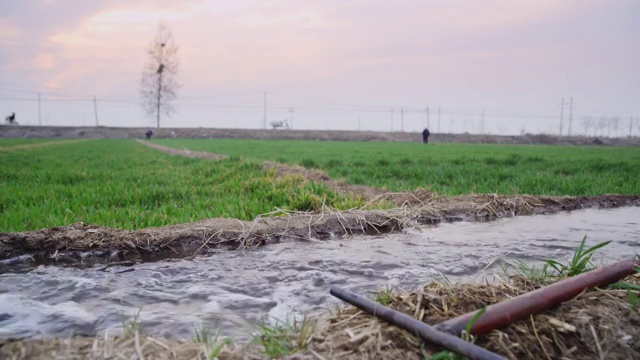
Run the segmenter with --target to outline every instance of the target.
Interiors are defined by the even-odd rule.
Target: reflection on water
[[[170,260],[104,269],[103,265],[83,269],[49,266],[15,272],[6,272],[0,275],[0,337],[23,337],[45,335],[97,334],[108,328],[120,329],[123,322],[140,312],[140,319],[146,331],[157,336],[192,338],[194,326],[203,322],[209,328],[221,328],[223,334],[244,339],[254,323],[271,318],[284,318],[291,309],[306,312],[322,311],[341,303],[329,294],[329,286],[337,285],[359,293],[367,293],[388,285],[409,290],[445,275],[451,281],[472,281],[483,274],[500,272],[498,259],[532,261],[550,258],[565,260],[586,234],[588,245],[611,239],[613,243],[598,253],[597,262],[629,257],[640,252],[640,208],[620,208],[608,210],[591,209],[546,216],[519,217],[480,223],[456,223],[420,228],[408,233],[373,237],[359,236],[346,239],[317,242],[294,242],[275,244],[247,252],[221,252],[192,260]]]

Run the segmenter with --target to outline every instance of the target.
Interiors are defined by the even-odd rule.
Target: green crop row
[[[277,208],[298,211],[316,210],[323,204],[340,209],[363,205],[359,199],[339,197],[321,184],[309,183],[298,178],[277,179],[274,173],[262,171],[259,164],[234,157],[217,161],[171,156],[146,147],[131,140],[93,140],[46,147],[0,153],[0,231],[4,232],[28,230],[63,225],[80,221],[87,223],[127,229],[135,229],[196,221],[214,217],[228,217],[251,220],[260,214],[270,212]]]
[[[441,194],[450,195],[466,194],[471,192],[482,193],[589,196],[609,193],[630,194],[640,194],[640,149],[632,147],[612,147],[475,144],[432,144],[389,142],[290,141],[214,139],[210,140],[159,139],[154,142],[173,147],[224,154],[258,160],[267,160],[299,164],[309,168],[323,169],[332,178],[343,179],[350,183],[386,188],[393,191],[407,191],[419,188],[428,188]]]

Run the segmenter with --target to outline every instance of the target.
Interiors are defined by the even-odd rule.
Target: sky
[[[640,1],[632,0],[275,0],[261,1],[245,0],[0,0],[0,111],[4,117],[15,111],[18,124],[68,126],[155,126],[155,120],[144,113],[138,89],[148,44],[153,40],[159,20],[166,22],[179,46],[178,97],[174,103],[177,112],[161,121],[161,127],[264,128],[271,121],[286,120],[292,129],[326,129],[392,131],[420,131],[427,125],[432,132],[461,132],[498,134],[559,133],[561,112],[563,119],[562,133],[567,134],[571,115],[572,134],[628,135],[630,118],[632,135],[640,132]],[[618,127],[589,125],[585,118],[598,119],[619,117]]]

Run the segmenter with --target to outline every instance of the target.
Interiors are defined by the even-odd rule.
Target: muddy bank
[[[552,309],[479,337],[475,343],[511,360],[530,359],[640,359],[640,316],[630,303],[625,290],[601,288],[588,291]],[[442,350],[431,344],[422,342],[414,336],[351,306],[343,306],[335,311],[314,319],[299,331],[290,333],[292,346],[301,348],[280,359],[424,359]],[[0,341],[0,354],[7,359],[49,359],[58,356],[76,357],[86,359],[129,358],[164,359],[206,359],[214,345],[207,348],[204,344],[156,338],[136,333],[114,337],[108,334],[98,337],[53,338]],[[393,293],[388,306],[431,325],[539,288],[543,284],[515,275],[506,281],[483,285],[473,284],[453,285],[430,283],[415,292]],[[244,344],[227,344],[221,350],[218,359],[267,359],[266,350],[259,342]],[[626,283],[640,285],[640,278],[637,274],[622,280]]]
[[[567,197],[476,195],[465,195],[450,198],[433,196],[420,201],[420,206],[410,206],[389,210],[354,210],[337,212],[328,210],[320,213],[274,213],[248,221],[225,218],[216,218],[192,223],[130,231],[80,223],[64,226],[25,232],[0,233],[0,260],[30,255],[40,262],[77,263],[99,261],[119,261],[138,257],[148,261],[159,257],[176,256],[180,257],[201,254],[221,248],[237,249],[254,247],[283,241],[315,241],[360,234],[375,234],[397,232],[418,224],[432,224],[465,220],[488,220],[509,216],[543,214],[587,208],[608,208],[640,205],[640,195],[607,195],[592,197]]]
[[[214,139],[218,138],[239,139],[275,139],[337,141],[381,141],[422,142],[421,134],[417,132],[389,132],[330,130],[284,130],[238,129],[194,128],[162,128],[153,130],[155,138],[197,138]],[[611,145],[640,146],[640,138],[616,138],[573,136],[569,137],[563,136],[526,134],[519,136],[486,135],[466,134],[441,134],[435,133],[430,136],[430,142],[451,143],[484,143],[507,144],[544,144],[567,145]],[[147,128],[89,127],[21,126],[14,126],[0,125],[0,137],[11,138],[33,137],[40,138],[143,138]]]

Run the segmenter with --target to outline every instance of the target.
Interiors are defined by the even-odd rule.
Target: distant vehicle
[[[283,120],[285,121],[274,121],[270,122],[270,123],[274,130],[280,127],[285,127],[283,128],[289,129],[289,124],[288,126],[287,120]]]

